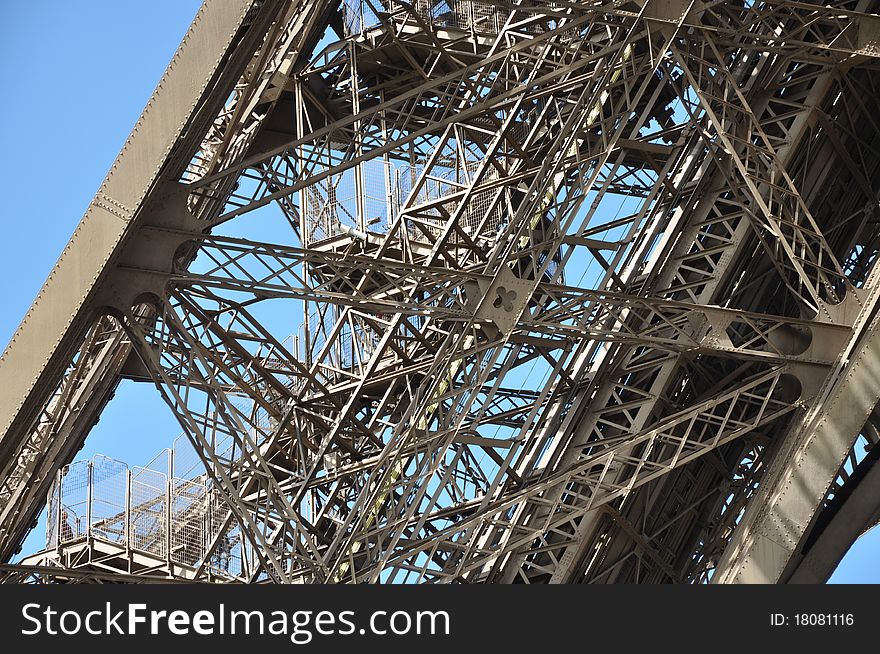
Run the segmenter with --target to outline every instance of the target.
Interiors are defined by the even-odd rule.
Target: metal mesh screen
[[[111,542],[124,543],[125,537],[125,521],[126,515],[125,504],[128,467],[125,463],[97,454],[92,460],[91,525],[91,535]]]
[[[419,14],[437,27],[455,28],[464,30],[495,34],[499,33],[509,12],[499,8],[495,5],[487,3],[474,2],[467,0],[416,0],[414,7]]]
[[[179,563],[194,566],[204,558],[206,530],[205,526],[207,514],[207,491],[204,484],[181,480],[173,480],[171,491],[171,531],[170,535],[172,560]]]
[[[88,521],[88,506],[89,462],[85,461],[71,463],[62,469],[61,484],[61,501],[58,534],[59,544],[69,542],[86,534]]]
[[[209,540],[213,540],[219,534],[217,545],[209,562],[209,567],[213,573],[221,576],[238,577],[243,573],[243,547],[242,540],[236,521],[230,517],[230,511],[226,503],[218,491],[212,489],[208,494],[209,505],[207,525],[209,534]]]
[[[432,167],[422,181],[425,170],[425,166],[405,166],[395,171],[392,195],[392,212],[396,215],[405,205],[411,207],[427,204],[461,191],[470,184],[480,162],[475,161],[459,167]],[[473,193],[458,222],[464,232],[471,237],[482,235],[492,239],[503,223],[509,192],[506,188],[501,191],[504,195],[499,201],[494,200],[499,190],[491,187]],[[457,210],[454,201],[418,211],[418,217],[407,218],[407,230],[412,239],[430,243],[440,236],[448,215]],[[483,183],[498,177],[497,171],[489,170],[483,176]]]
[[[53,548],[58,545],[59,529],[59,519],[61,496],[61,492],[60,477],[56,477],[51,486],[47,500],[47,513],[46,526],[47,536],[46,540],[47,544],[47,548]]]
[[[174,441],[172,449],[173,451],[173,469],[172,473],[173,477],[186,480],[192,480],[197,477],[204,476],[205,472],[204,465],[187,437],[181,433]]]
[[[485,33],[499,33],[509,12],[490,3],[475,2],[468,0],[415,0],[412,5],[416,12],[422,19],[438,28],[452,28]],[[379,23],[374,9],[398,10],[403,6],[389,0],[345,0],[343,4],[343,15],[347,35],[358,34]]]
[[[141,468],[133,468],[131,477],[129,530],[130,530],[130,547],[162,557],[166,555],[166,475],[155,471]]]
[[[307,229],[304,239],[308,245],[346,232],[350,229],[378,231],[386,231],[389,221],[388,193],[391,164],[381,159],[373,159],[364,162],[339,174],[326,177],[304,189],[304,213]]]

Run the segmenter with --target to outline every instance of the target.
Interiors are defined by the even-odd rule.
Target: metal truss
[[[155,384],[205,467],[203,482],[224,509],[192,561],[132,564],[131,542],[100,536],[107,520],[130,524],[130,507],[94,526],[84,540],[57,541],[23,566],[2,568],[5,580],[97,581],[154,578],[290,582],[708,582],[730,565],[759,517],[794,453],[816,433],[814,417],[845,391],[851,355],[872,338],[878,244],[880,22],[874,2],[559,1],[494,3],[465,0],[347,0],[341,2],[239,2],[238,13],[205,3],[227,45],[198,69],[215,84],[198,97],[151,173],[131,201],[103,186],[95,205],[126,214],[127,227],[95,261],[96,276],[82,280],[83,299],[51,334],[29,337],[27,320],[0,362],[0,384],[26,348],[42,348],[31,386],[12,386],[0,451],[0,551],[11,557],[50,491],[122,377]],[[211,562],[230,533],[242,541],[248,564],[232,577],[213,573]],[[810,514],[793,539],[818,539]],[[198,60],[184,41],[178,66]],[[865,420],[837,446],[848,450]],[[190,44],[207,28],[197,19]]]

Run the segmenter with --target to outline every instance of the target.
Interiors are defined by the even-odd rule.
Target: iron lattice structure
[[[880,3],[719,0],[577,1],[364,0],[206,1],[93,203],[0,362],[0,554],[10,561],[49,496],[48,549],[0,572],[8,581],[85,581],[171,579],[298,582],[702,582],[824,580],[860,532],[877,522],[880,341],[877,337],[880,149]],[[151,477],[106,460],[69,464],[121,378],[155,384],[204,466],[197,478]],[[86,527],[67,532],[59,517],[82,496]]]

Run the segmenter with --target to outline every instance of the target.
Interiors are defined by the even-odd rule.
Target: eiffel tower
[[[206,0],[82,220],[0,361],[0,580],[13,583],[208,581],[302,583],[823,583],[856,539],[880,519],[880,337],[877,312],[880,287],[880,1],[698,0]],[[166,460],[139,468],[104,457],[73,460],[122,379],[152,385],[180,422],[182,435]],[[13,563],[36,518],[46,510],[46,548]]]

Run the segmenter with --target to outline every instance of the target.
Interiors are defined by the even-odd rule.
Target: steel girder
[[[168,196],[168,181],[210,171],[240,160],[252,145],[257,127],[269,112],[255,114],[255,102],[272,89],[266,70],[289,70],[300,48],[290,46],[309,34],[302,11],[295,6],[258,7],[246,2],[237,4],[205,3],[114,166],[57,265],[72,267],[52,274],[20,327],[25,343],[16,333],[0,361],[9,407],[3,434],[0,485],[0,551],[6,560],[13,555],[36,517],[48,488],[58,469],[73,457],[116,387],[130,353],[130,346],[119,325],[106,312],[117,300],[111,285],[138,292],[130,281],[120,282],[114,271],[121,251],[149,249],[138,243],[140,226],[161,212],[161,197]],[[217,210],[204,201],[192,206],[197,215],[207,215]],[[154,164],[143,158],[127,166],[133,149],[155,158]],[[289,12],[293,18],[272,28],[276,11]],[[265,38],[269,40],[258,62],[248,62]],[[314,21],[318,8],[305,13]],[[42,310],[47,317],[31,317]],[[75,392],[82,399],[73,405]],[[95,267],[94,275],[82,272]]]
[[[100,319],[77,346],[82,329],[58,328],[71,344],[54,358],[74,363],[49,366],[33,411],[19,411],[4,438],[4,552],[8,557],[39,505],[27,485],[53,477],[87,432],[76,407],[96,416],[120,375],[153,381],[173,411],[230,511],[227,521],[249,539],[250,581],[448,581],[702,580],[711,575],[745,505],[804,417],[819,409],[874,302],[871,270],[877,228],[864,208],[878,179],[868,107],[853,107],[840,130],[831,129],[839,87],[875,83],[876,25],[872,3],[598,2],[496,3],[418,1],[327,4],[265,3],[249,13],[250,30],[217,73],[235,92],[221,110],[218,90],[203,129],[190,129],[126,238],[89,292]],[[236,235],[253,211],[271,207],[286,236],[276,243]],[[834,208],[821,196],[843,168],[861,191]],[[288,339],[267,307],[297,303],[301,329]],[[822,156],[829,164],[819,173],[808,168]],[[865,148],[840,147],[862,136]],[[340,39],[327,46],[328,28]]]

